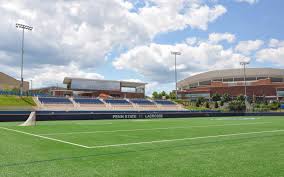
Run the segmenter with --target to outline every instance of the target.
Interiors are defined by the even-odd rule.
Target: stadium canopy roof
[[[137,82],[125,81],[109,80],[95,79],[80,78],[70,77],[65,77],[63,81],[63,84],[71,84],[72,82],[72,80],[93,81],[98,81],[113,82],[119,82],[122,88],[123,87],[139,87],[144,86],[148,83]]]

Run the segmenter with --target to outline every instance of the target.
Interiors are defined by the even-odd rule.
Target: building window
[[[210,94],[208,93],[191,93],[189,94],[185,94],[184,96],[189,99],[201,97],[208,98],[210,98]]]
[[[269,77],[259,77],[256,79],[260,80],[263,79],[267,79]]]
[[[223,82],[233,82],[233,78],[225,78],[227,79],[223,79]]]
[[[283,78],[271,78],[271,81],[274,82],[283,82]]]
[[[211,81],[201,81],[203,82],[199,82],[199,85],[211,85]]]
[[[222,78],[218,78],[220,79],[215,79],[212,81],[218,82],[222,82]]]
[[[284,97],[284,91],[277,91],[277,96],[280,97]]]
[[[244,81],[244,78],[234,78],[234,81]]]

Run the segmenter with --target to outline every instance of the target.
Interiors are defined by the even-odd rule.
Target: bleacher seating
[[[116,105],[130,105],[130,104],[127,100],[121,99],[108,99],[104,100],[106,103]]]
[[[154,103],[146,99],[131,99],[130,101],[135,104],[140,105],[154,105]]]
[[[97,99],[87,98],[75,98],[73,99],[76,103],[83,104],[104,104],[101,100]]]
[[[179,105],[169,100],[159,100],[137,99],[104,99],[104,100],[97,98],[76,97],[72,98],[62,97],[54,97],[48,96],[50,97],[38,97],[34,100],[37,102],[39,109],[44,110],[82,110],[86,111],[93,110],[123,110],[127,111],[131,110],[148,111],[152,110],[159,111],[163,110],[167,111],[171,111],[184,110],[181,105]]]
[[[41,103],[46,104],[72,104],[72,103],[68,98],[60,97],[38,97],[38,99]]]
[[[14,95],[19,96],[20,94],[20,92],[14,91],[8,91],[0,90],[0,95]]]
[[[168,100],[155,100],[156,103],[162,105],[177,105],[173,102]]]

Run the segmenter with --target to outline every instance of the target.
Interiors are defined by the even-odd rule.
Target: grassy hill
[[[25,97],[27,96],[22,97],[16,96],[12,96],[0,95],[0,107],[29,107],[36,106],[36,104],[33,100],[32,97]]]

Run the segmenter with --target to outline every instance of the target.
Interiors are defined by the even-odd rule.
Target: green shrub
[[[211,99],[213,100],[211,101],[216,101],[214,102],[219,101],[221,100],[221,95],[216,93],[214,94],[213,94]]]
[[[214,107],[216,110],[219,106],[217,101],[215,101],[214,106]]]
[[[197,101],[195,104],[196,107],[199,107],[200,105],[201,104]]]
[[[280,103],[276,102],[271,103],[269,106],[271,111],[272,110],[278,110],[280,107]]]
[[[241,112],[246,110],[246,106],[244,101],[236,100],[232,101],[231,101],[228,106],[229,110],[235,112]]]
[[[227,93],[225,93],[222,97],[222,99],[220,99],[224,102],[228,102],[231,101],[231,98],[229,94]]]
[[[205,106],[206,108],[210,108],[209,102],[205,102]]]
[[[236,99],[237,101],[244,102],[245,100],[245,96],[243,95],[239,95]]]

